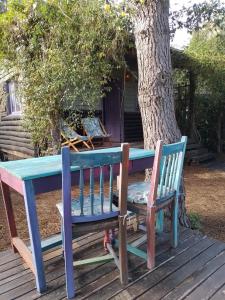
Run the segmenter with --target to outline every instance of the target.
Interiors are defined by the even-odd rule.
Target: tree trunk
[[[160,139],[167,143],[171,143],[180,139],[181,134],[176,121],[173,94],[172,75],[172,71],[170,49],[169,18],[169,0],[145,0],[143,5],[139,1],[136,5],[136,12],[133,18],[133,22],[138,64],[138,98],[142,119],[144,139],[144,145],[146,149],[152,149],[156,147],[156,142]],[[183,197],[180,214],[181,222],[186,225],[185,197]]]
[[[223,112],[221,112],[223,111],[219,112],[218,116],[217,125],[217,153],[221,153],[222,151],[222,124],[223,116]]]
[[[52,154],[59,154],[61,145],[61,141],[60,126],[60,117],[58,113],[59,112],[54,112],[56,113],[51,114],[51,134],[52,142],[51,140],[52,146]]]
[[[134,18],[134,26],[135,42],[137,51],[138,69],[139,73],[138,94],[138,99],[142,118],[145,148],[150,149],[155,147],[157,140],[161,139],[166,143],[176,142],[181,136],[175,117],[172,80],[172,72],[170,50],[169,19],[169,1],[163,0],[147,0],[144,4],[140,5]]]

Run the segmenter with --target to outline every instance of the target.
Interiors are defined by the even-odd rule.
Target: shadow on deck
[[[146,263],[141,259],[133,255],[129,255],[129,260],[130,282],[128,286],[123,288],[120,284],[119,277],[119,273],[114,263],[110,262],[97,265],[91,265],[78,268],[75,271],[77,294],[76,299],[146,299],[162,299],[166,300],[183,299],[195,300],[202,299],[212,299],[214,300],[225,299],[225,243],[214,240],[188,229],[181,229],[179,246],[175,249],[170,249],[167,233],[158,239],[157,248],[156,268],[150,272],[146,267]],[[56,248],[44,254],[45,267],[48,289],[46,293],[41,295],[36,294],[34,276],[22,261],[18,254],[14,254],[10,251],[0,252],[0,300],[21,299],[21,300],[40,299],[66,299],[64,271],[64,262],[61,253],[61,248]],[[92,256],[96,256],[103,252],[102,241],[102,234],[93,233],[75,240],[74,245],[75,258],[84,258]],[[142,233],[138,232],[129,231],[128,236],[129,242],[134,241],[140,237]],[[145,243],[140,247],[145,249]]]

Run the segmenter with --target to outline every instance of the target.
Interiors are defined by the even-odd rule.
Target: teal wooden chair
[[[92,153],[88,152],[78,153],[71,153],[68,147],[62,148],[62,203],[57,204],[62,220],[62,228],[65,268],[67,295],[68,298],[73,298],[75,294],[74,276],[73,267],[107,261],[114,260],[120,271],[121,284],[127,284],[128,278],[126,239],[127,192],[128,182],[129,150],[129,144],[123,144],[120,151],[109,153]],[[105,231],[104,242],[105,249],[109,254],[98,257],[73,262],[72,237],[77,237],[91,232],[102,231]],[[71,199],[71,166],[75,166],[79,167],[79,182],[80,194],[77,199]],[[114,171],[118,170],[118,164],[120,164],[120,176],[121,180],[119,190],[119,205],[117,208],[113,203],[113,183]],[[114,251],[112,245],[111,237],[115,228],[119,228],[119,259]],[[104,191],[106,175],[109,179],[109,193],[106,198]],[[94,193],[94,179],[100,178],[98,195]],[[86,198],[84,195],[85,181],[89,181],[90,193]]]
[[[178,243],[178,204],[180,193],[180,187],[187,140],[187,137],[183,136],[180,142],[167,145],[163,145],[162,141],[158,141],[156,148],[151,180],[151,182],[140,182],[132,184],[128,186],[128,202],[127,209],[139,215],[146,215],[147,246],[147,253],[135,247],[128,245],[128,251],[147,260],[147,265],[149,269],[153,268],[155,265],[155,248],[156,212],[158,215],[159,227],[163,228],[163,209],[169,207],[171,211],[172,226],[171,235],[171,243],[172,247],[176,247]]]

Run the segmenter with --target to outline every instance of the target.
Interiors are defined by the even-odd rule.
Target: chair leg
[[[127,249],[127,231],[126,220],[125,223],[123,218],[119,218],[119,255],[120,273],[120,280],[122,285],[127,285],[128,283],[128,268]]]
[[[156,228],[157,232],[161,233],[163,232],[164,222],[164,212],[165,211],[161,210],[157,212],[156,224]]]
[[[62,246],[62,257],[64,257],[64,238],[63,223],[63,217],[61,220],[61,232]]]
[[[65,269],[66,283],[67,295],[68,299],[74,298],[75,294],[74,278],[73,261],[72,242],[72,224],[68,224],[70,225],[65,228],[65,224],[66,222],[64,220],[64,229],[63,227],[64,233],[64,249]]]
[[[113,247],[115,244],[115,229],[111,229],[111,230],[110,240]]]
[[[76,152],[80,152],[79,151],[74,145],[75,144],[70,143],[69,146],[73,148]]]
[[[84,140],[83,143],[88,149],[92,149],[91,148]]]
[[[111,244],[110,239],[110,237],[109,230],[105,230],[104,233],[104,249],[107,253],[108,251],[107,244]]]
[[[146,223],[147,231],[147,265],[148,269],[150,269],[154,268],[155,264],[155,208],[153,207],[149,207],[148,210]]]
[[[91,144],[92,149],[94,149],[94,144],[92,142],[92,138],[90,136],[89,139],[88,139],[90,144]]]
[[[178,244],[178,198],[176,197],[172,204],[171,211],[172,226],[171,235],[171,246],[174,248],[176,248]]]

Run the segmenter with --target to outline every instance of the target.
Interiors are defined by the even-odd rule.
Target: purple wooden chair
[[[62,228],[64,251],[67,297],[72,298],[75,294],[75,288],[73,270],[74,266],[97,263],[105,261],[114,260],[120,271],[120,279],[122,284],[127,284],[128,278],[126,239],[127,191],[128,181],[129,149],[129,144],[122,144],[120,151],[116,152],[94,153],[96,151],[79,153],[71,153],[68,147],[62,148],[62,198],[63,202],[57,205],[62,218]],[[72,238],[89,233],[88,232],[105,231],[104,244],[108,254],[98,257],[73,262]],[[71,168],[77,167],[80,173],[79,180],[80,196],[76,199],[71,199]],[[116,207],[113,203],[113,179],[116,168],[119,163],[120,167],[119,207]],[[110,239],[110,230],[114,230],[115,228],[119,228],[119,259],[112,247],[112,242]],[[84,197],[84,192],[85,180],[87,176],[90,178],[90,192],[88,197]],[[98,173],[100,178],[99,187],[99,194],[94,194],[94,180]],[[104,189],[106,176],[109,177],[109,196],[105,197]]]
[[[162,141],[158,141],[156,147],[154,163],[152,172],[151,181],[133,183],[128,186],[128,191],[127,206],[128,210],[139,215],[143,215],[146,216],[147,246],[147,253],[131,245],[127,246],[128,251],[146,260],[148,268],[151,269],[155,266],[155,236],[156,212],[158,215],[158,225],[162,230],[163,226],[163,209],[169,206],[171,213],[171,219],[172,223],[171,230],[171,246],[175,248],[178,243],[178,203],[180,192],[180,186],[187,140],[187,136],[183,136],[180,142],[172,144],[163,145]]]

